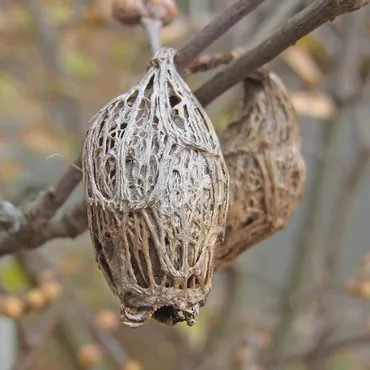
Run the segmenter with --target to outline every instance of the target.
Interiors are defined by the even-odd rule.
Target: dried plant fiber
[[[123,323],[132,327],[140,326],[151,317],[171,325],[183,320],[192,326],[200,306],[204,305],[211,286],[216,246],[223,241],[228,203],[228,172],[222,155],[218,138],[208,117],[186,84],[177,73],[174,64],[175,50],[163,47],[151,61],[149,69],[140,82],[126,93],[112,100],[91,120],[84,144],[83,157],[83,174],[88,213],[88,222],[97,262],[114,294],[121,300],[121,319]]]
[[[298,119],[290,100],[288,92],[280,78],[275,74],[264,69],[255,73],[243,82],[243,95],[233,121],[226,128],[221,134],[220,138],[223,152],[227,164],[230,177],[230,206],[227,219],[225,242],[217,251],[217,268],[227,267],[239,254],[285,227],[301,199],[303,193],[306,176],[306,172],[301,150],[301,139]]]

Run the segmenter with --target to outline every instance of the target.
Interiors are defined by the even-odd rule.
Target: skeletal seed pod
[[[223,240],[228,202],[228,175],[218,139],[211,122],[189,88],[176,71],[173,61],[175,53],[174,49],[162,48],[151,61],[149,70],[139,83],[128,92],[109,102],[92,120],[85,139],[83,154],[83,175],[88,213],[88,221],[97,261],[111,289],[121,302],[121,322],[132,327],[140,326],[152,316],[162,322],[172,325],[184,320],[191,326],[200,306],[204,305],[211,286],[216,246]]]
[[[301,140],[298,120],[285,87],[280,79],[273,73],[261,69],[251,77],[246,79],[243,84],[244,94],[236,113],[235,118],[221,134],[220,139],[230,178],[230,205],[227,220],[225,243],[217,250],[217,267],[225,267],[241,253],[285,226],[293,212],[296,208],[302,196],[306,175],[305,167],[301,152]]]

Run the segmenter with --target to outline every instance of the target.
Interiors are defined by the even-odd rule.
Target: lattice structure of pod
[[[121,322],[133,328],[142,325],[151,317],[170,325],[186,320],[189,326],[195,323],[195,316],[204,304],[211,287],[216,247],[223,241],[228,203],[229,178],[218,138],[208,117],[186,84],[177,73],[174,64],[175,50],[163,47],[151,61],[147,72],[140,82],[126,93],[110,101],[90,122],[83,149],[83,177],[88,213],[88,222],[97,262],[114,294],[121,300]]]
[[[243,95],[232,122],[224,130],[220,136],[221,145],[230,176],[230,203],[224,244],[217,250],[217,268],[222,268],[228,266],[240,254],[252,246],[285,227],[301,199],[306,177],[306,172],[301,150],[301,139],[298,119],[291,102],[286,88],[278,76],[264,68],[256,72],[243,82]]]

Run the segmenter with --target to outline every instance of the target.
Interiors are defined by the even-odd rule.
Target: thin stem
[[[141,19],[141,21],[142,25],[146,32],[149,44],[151,49],[152,55],[155,55],[161,47],[159,33],[162,26],[162,22],[159,20],[147,17],[145,17]]]
[[[239,0],[223,12],[202,29],[202,30],[180,47],[177,53],[176,61],[180,70],[204,50],[220,37],[240,20],[259,6],[264,0]]]
[[[292,15],[295,12],[296,8],[304,2],[304,0],[285,0],[280,3],[273,13],[269,13],[267,18],[258,28],[255,35],[253,37],[252,44],[256,44],[260,42],[269,35],[286,20],[287,17]]]
[[[333,19],[339,15],[349,11],[354,11],[367,4],[369,0],[353,2],[349,0],[340,2],[332,0],[317,0],[302,11],[292,17],[279,29],[261,43],[250,50],[230,64],[224,69],[216,74],[200,88],[195,93],[198,99],[203,106],[207,105],[219,96],[248,76],[248,75],[274,58],[298,40],[324,23]]]

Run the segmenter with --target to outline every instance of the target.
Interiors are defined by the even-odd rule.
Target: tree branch
[[[84,199],[81,199],[81,201],[77,202],[71,206],[65,207],[56,215],[57,216],[40,231],[34,233],[29,231],[27,234],[29,239],[26,242],[17,244],[17,238],[12,236],[7,236],[1,239],[0,240],[0,256],[7,254],[15,253],[15,252],[26,248],[29,249],[37,248],[38,246],[42,245],[50,240],[58,238],[74,238],[83,233],[87,228],[87,223],[86,204]]]
[[[332,20],[336,17],[347,12],[355,11],[367,4],[369,0],[317,0],[305,9],[289,19],[282,27],[258,45],[233,62],[224,69],[216,74],[200,88],[195,93],[201,104],[205,106],[222,94],[245,78],[252,72],[268,62],[278,55],[301,38],[326,22]]]
[[[198,55],[220,37],[240,20],[259,6],[264,0],[239,0],[227,9],[212,21],[198,33],[179,48],[176,58],[176,62],[180,70],[184,67]]]
[[[29,210],[24,210],[24,221],[16,234],[12,235],[7,234],[0,239],[0,256],[5,254],[12,253],[24,248],[30,248],[39,246],[47,234],[51,232],[50,228],[46,228],[49,222],[54,216],[59,208],[64,204],[81,180],[83,174],[76,167],[82,167],[82,156],[80,155],[68,169],[55,186],[50,188],[43,192],[30,208]],[[56,228],[54,224],[53,230]]]

